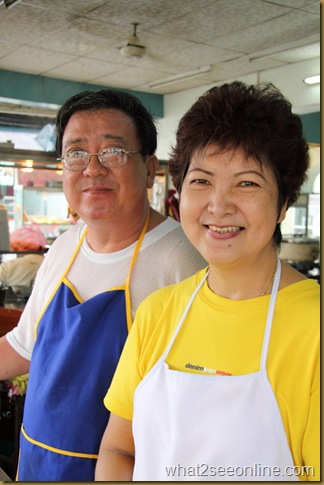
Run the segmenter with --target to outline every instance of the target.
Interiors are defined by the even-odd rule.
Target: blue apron
[[[36,340],[31,361],[30,372],[20,439],[20,456],[17,481],[93,481],[96,461],[101,440],[109,418],[109,413],[102,403],[111,381],[132,322],[131,304],[129,286],[131,273],[136,261],[148,224],[147,220],[138,240],[131,262],[128,276],[124,285],[116,287],[83,301],[66,277],[80,248],[87,231],[85,231],[63,275],[44,308],[35,326]]]

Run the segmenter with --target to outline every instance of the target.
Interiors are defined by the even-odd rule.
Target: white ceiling
[[[164,94],[224,80],[313,58],[320,56],[320,0],[65,0],[19,0],[10,8],[6,8],[6,3],[14,0],[0,0],[0,69],[131,90]],[[129,59],[123,56],[120,50],[132,35],[134,22],[138,23],[137,34],[142,45],[146,45],[146,55],[142,58]],[[149,86],[171,76],[196,70],[211,65],[209,72],[190,80],[179,81],[158,89]]]

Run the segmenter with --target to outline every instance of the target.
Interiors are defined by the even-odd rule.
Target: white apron
[[[204,480],[217,481],[268,481],[299,480],[293,473],[294,465],[277,402],[267,375],[266,362],[273,318],[281,271],[281,265],[279,260],[270,300],[259,371],[247,375],[231,376],[217,376],[193,374],[169,369],[165,361],[193,301],[206,278],[201,281],[191,297],[168,347],[159,360],[136,389],[134,400],[133,432],[135,444],[135,464],[133,480],[142,481],[200,481]]]

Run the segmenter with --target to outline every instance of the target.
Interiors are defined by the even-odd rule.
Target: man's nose
[[[84,173],[88,174],[93,176],[94,174],[97,175],[105,174],[107,170],[107,168],[102,165],[98,157],[98,153],[93,153],[89,154],[89,161],[87,166],[84,170]]]

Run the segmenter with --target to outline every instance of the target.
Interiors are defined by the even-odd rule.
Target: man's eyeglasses
[[[82,170],[86,168],[92,156],[97,156],[101,164],[105,167],[120,167],[126,164],[128,154],[137,153],[145,154],[141,151],[127,151],[123,149],[119,148],[107,148],[101,150],[97,153],[88,154],[88,152],[79,150],[71,150],[66,153],[63,157],[57,159],[58,161],[62,161],[65,168],[69,170],[76,171]]]

